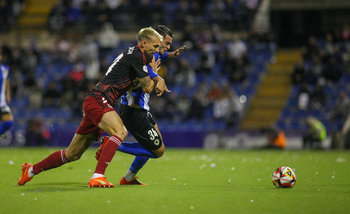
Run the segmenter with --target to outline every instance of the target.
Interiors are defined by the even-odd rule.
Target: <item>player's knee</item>
[[[162,143],[160,148],[154,151],[153,151],[157,156],[159,158],[163,156],[165,151],[165,147],[163,143],[161,142],[163,141],[159,141]]]
[[[127,129],[126,128],[122,128],[124,129],[117,130],[116,129],[112,135],[116,135],[117,136],[122,140],[123,140],[127,137],[128,133]]]
[[[128,133],[129,132],[123,130],[119,132],[118,132],[117,136],[122,140],[123,140],[127,137]]]
[[[159,150],[161,151],[157,151],[156,154],[158,158],[162,157],[164,154],[165,150]]]

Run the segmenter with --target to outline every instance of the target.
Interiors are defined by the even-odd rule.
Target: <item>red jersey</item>
[[[88,92],[87,96],[103,95],[112,106],[116,104],[117,100],[133,86],[134,86],[138,79],[148,76],[147,64],[150,62],[151,58],[147,59],[145,54],[141,52],[139,46],[134,46],[130,47],[122,53],[116,58],[108,69],[104,77],[97,84],[93,89]]]

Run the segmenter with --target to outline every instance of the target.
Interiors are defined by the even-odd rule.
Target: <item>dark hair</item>
[[[167,35],[168,35],[173,38],[174,36],[170,29],[164,25],[158,25],[155,29],[158,33],[164,37]]]

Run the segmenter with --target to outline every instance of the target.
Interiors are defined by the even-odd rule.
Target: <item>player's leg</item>
[[[84,118],[88,118],[85,123],[82,122],[78,129],[76,133],[81,134],[93,132],[97,134],[95,140],[99,139],[104,129],[111,137],[106,143],[105,148],[102,153],[93,175],[89,182],[89,187],[114,187],[113,183],[108,183],[104,175],[105,170],[109,163],[112,159],[115,153],[122,141],[125,137],[127,132],[120,118],[112,106],[107,102],[106,98],[100,95],[95,95],[91,96],[87,96],[84,101],[83,106]]]
[[[70,145],[69,145],[67,149],[65,149],[65,155],[68,162],[79,160],[84,152],[93,144],[96,139],[96,132],[95,132],[84,135],[76,134],[75,134]]]
[[[148,157],[144,157],[136,156],[134,160],[129,169],[124,176],[120,181],[120,184],[123,185],[146,185],[137,180],[137,176],[136,175],[143,167],[149,159]],[[152,150],[152,152],[161,156],[164,154],[165,148],[164,143],[161,143],[161,146],[157,149],[156,150]],[[154,128],[156,131],[161,140],[161,142],[163,142],[162,137],[157,124],[154,124]]]
[[[138,156],[141,156],[153,158],[161,157],[163,153],[159,151],[164,151],[164,147],[161,136],[159,132],[155,126],[156,123],[153,118],[149,111],[143,109],[139,109],[131,107],[124,105],[120,105],[120,115],[127,129],[135,138],[138,142],[130,143],[126,143],[121,145],[118,150],[122,152]]]
[[[158,157],[162,157],[165,151],[165,145],[164,145],[162,136],[159,130],[159,128],[157,124],[155,124],[154,127],[158,134],[162,142],[161,146],[157,149],[156,150],[152,150]]]
[[[60,150],[53,153],[46,158],[36,164],[32,165],[25,162],[22,166],[22,175],[19,179],[18,185],[23,185],[32,179],[34,175],[39,174],[40,172],[56,168],[64,164],[69,162],[78,160],[81,156],[91,145],[95,141],[96,135],[95,133],[91,133],[85,135],[75,134],[71,142],[71,143],[67,149]]]
[[[127,135],[127,131],[121,119],[118,114],[114,111],[109,111],[104,113],[102,117],[101,121],[98,126],[101,129],[105,131],[111,136],[105,144],[104,148],[102,151],[99,159],[94,173],[92,177],[89,182],[89,187],[114,187],[114,185],[106,181],[104,174],[107,167],[113,158],[118,148]]]
[[[136,155],[136,156],[130,168],[125,175],[120,181],[120,185],[137,184],[142,184],[141,182],[137,181],[136,176],[137,172],[143,167],[148,160],[149,157],[145,156],[138,156],[139,152],[145,151],[149,152],[154,155],[150,157],[160,157],[163,155],[165,148],[163,144],[162,137],[159,131],[158,127],[151,114],[147,111],[143,109],[139,109],[130,107],[125,105],[121,105],[120,109],[120,115],[126,127],[129,131],[135,138],[140,145],[137,143],[123,143],[121,147],[119,147],[118,151]]]
[[[158,156],[152,151],[143,147],[137,142],[125,142],[125,141],[119,146],[118,151],[128,154],[142,157],[153,158],[158,158]],[[101,138],[100,143],[100,147],[98,148],[95,156],[96,160],[98,160],[105,145],[109,139],[109,136],[105,136]]]
[[[144,157],[136,156],[129,169],[126,174],[122,177],[120,181],[120,185],[147,185],[143,183],[139,181],[138,182],[136,175],[140,169],[144,166],[149,159],[148,157]]]
[[[99,105],[94,103],[100,103],[93,97],[89,97],[84,100],[83,108],[84,112],[84,116],[68,148],[53,153],[43,160],[37,164],[33,165],[26,163],[22,164],[22,175],[19,179],[18,185],[23,185],[27,182],[31,180],[33,176],[43,171],[58,167],[68,162],[78,160],[81,156],[91,145],[100,135],[101,131],[94,122],[85,112],[86,111],[90,113],[101,109]]]
[[[137,180],[136,177],[137,172],[142,168],[149,159],[150,157],[153,158],[158,158],[158,156],[150,150],[147,149],[141,146],[139,143],[135,142],[130,143],[128,142],[124,142],[119,146],[118,151],[129,154],[134,155],[136,156],[130,168],[126,174],[121,180],[119,184],[124,185],[136,184],[145,185]],[[108,138],[110,137],[106,136],[102,138],[100,147],[96,153],[96,159],[99,160],[99,157],[103,148],[104,148],[105,143],[110,139]],[[119,149],[122,147],[122,150]]]
[[[132,155],[153,158],[157,158],[161,156],[160,152],[157,154],[152,151],[152,149],[146,147],[139,144],[140,141],[148,142],[151,137],[157,142],[161,144],[158,139],[158,135],[154,129],[152,129],[155,123],[153,119],[151,114],[146,110],[133,108],[125,105],[121,105],[119,110],[120,112],[120,117],[126,127],[135,138],[138,142],[131,142],[124,142],[119,146],[118,151]],[[95,156],[98,161],[100,154],[109,138],[107,135],[106,137],[102,138],[100,146],[97,151]]]
[[[156,154],[151,150],[147,149],[142,146],[137,142],[123,142],[118,149],[118,151],[122,151],[121,152],[133,155],[138,156],[150,158],[158,158],[157,154]]]

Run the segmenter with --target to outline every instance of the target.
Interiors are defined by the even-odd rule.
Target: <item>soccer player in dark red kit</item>
[[[156,76],[151,79],[149,73],[148,64],[152,64],[152,69],[156,70],[157,66],[152,55],[159,51],[160,42],[162,41],[163,37],[152,28],[149,27],[141,29],[138,35],[138,45],[130,47],[117,57],[107,71],[105,75],[97,85],[93,89],[88,92],[83,104],[83,118],[68,148],[53,153],[39,163],[32,165],[26,162],[22,166],[22,175],[19,179],[18,185],[23,185],[32,179],[34,175],[38,174],[43,171],[58,167],[69,162],[78,160],[82,155],[95,141],[99,139],[103,131],[106,131],[111,137],[105,145],[98,162],[95,171],[88,184],[89,187],[114,187],[114,185],[106,180],[104,174],[107,167],[118,148],[128,133],[120,117],[113,107],[119,98],[131,88],[139,86],[145,93],[150,93],[154,87],[159,96],[165,91],[169,92],[163,79],[158,76]]]

